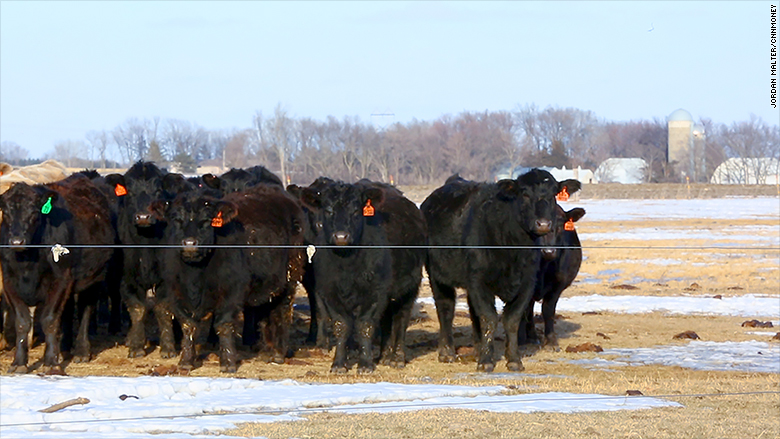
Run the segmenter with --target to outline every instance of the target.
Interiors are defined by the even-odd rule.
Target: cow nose
[[[197,249],[198,242],[196,239],[192,238],[186,238],[182,240],[182,246],[184,247],[184,251],[192,251]]]
[[[340,232],[335,232],[333,235],[333,239],[335,244],[341,246],[347,245],[349,243],[349,239],[350,237],[349,233],[342,231],[338,231]]]
[[[9,245],[12,247],[24,247],[27,241],[23,238],[15,237],[9,239]]]
[[[547,220],[536,220],[535,224],[536,228],[535,232],[540,235],[546,234],[550,232],[551,228],[551,221]]]
[[[152,215],[148,213],[138,213],[134,216],[134,220],[137,226],[147,226],[151,225]]]
[[[542,256],[545,260],[550,260],[554,259],[557,253],[556,249],[552,248],[545,248],[541,250]]]

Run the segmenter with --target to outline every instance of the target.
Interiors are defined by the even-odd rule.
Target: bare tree
[[[15,162],[27,159],[30,153],[27,149],[23,148],[15,142],[9,141],[3,141],[0,145],[0,161]]]
[[[90,159],[95,160],[94,153],[98,155],[100,166],[102,168],[106,168],[106,152],[110,143],[110,136],[108,132],[104,130],[97,131],[93,130],[86,133],[86,138],[90,148]]]

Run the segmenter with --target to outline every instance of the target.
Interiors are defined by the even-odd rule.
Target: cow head
[[[123,222],[134,225],[138,230],[155,226],[162,218],[147,209],[149,205],[158,200],[171,200],[177,193],[193,189],[193,185],[185,180],[181,174],[165,173],[152,163],[139,161],[130,168],[124,175],[118,174],[110,174],[105,177],[106,183],[113,187],[116,195],[120,200],[120,214],[123,218]]]
[[[2,229],[4,230],[3,236],[6,242],[13,250],[22,251],[26,249],[28,245],[40,243],[42,227],[48,215],[55,215],[54,211],[59,197],[58,193],[43,186],[31,186],[24,183],[17,183],[6,192],[0,196],[0,209],[3,213]]]
[[[312,187],[303,188],[301,192],[301,200],[305,207],[314,212],[315,228],[319,243],[328,245],[347,246],[358,244],[362,241],[362,236],[366,223],[372,221],[383,201],[383,193],[381,189],[337,182],[333,182],[317,189]]]
[[[570,195],[579,190],[581,186],[579,181],[570,179],[558,183],[549,172],[538,169],[534,169],[520,176],[515,180],[503,180],[498,182],[499,192],[499,198],[517,200],[516,206],[525,230],[536,236],[543,236],[552,230],[556,213],[556,196],[564,187]]]
[[[563,210],[560,206],[556,206],[556,213],[553,221],[554,223],[552,231],[545,235],[541,236],[536,240],[536,244],[543,247],[541,250],[542,257],[546,260],[552,260],[556,258],[560,249],[558,248],[565,244],[564,238],[566,233],[577,233],[573,231],[566,230],[566,224],[570,221],[572,223],[576,222],[584,216],[586,212],[581,208],[574,208],[567,212]]]
[[[195,191],[189,191],[180,194],[170,202],[158,200],[150,204],[148,208],[154,215],[164,218],[168,225],[165,231],[168,244],[182,245],[181,256],[185,262],[199,262],[214,250],[207,247],[213,245],[216,240],[216,230],[226,226],[236,217],[238,210],[234,203],[220,200],[211,196]]]

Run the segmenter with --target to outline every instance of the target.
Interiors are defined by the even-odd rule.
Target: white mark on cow
[[[51,248],[51,250],[53,257],[54,262],[59,262],[61,256],[69,254],[70,252],[68,249],[58,243]]]
[[[312,259],[315,253],[316,253],[316,249],[314,245],[308,245],[306,249],[306,251],[308,258],[308,262],[311,263],[312,263]]]

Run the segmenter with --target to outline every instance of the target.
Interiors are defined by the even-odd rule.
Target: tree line
[[[520,165],[596,169],[606,158],[643,158],[648,164],[647,182],[677,182],[679,175],[667,160],[668,134],[666,120],[660,119],[620,122],[601,120],[593,112],[574,108],[547,107],[543,109],[531,104],[508,111],[463,112],[456,115],[444,115],[433,121],[416,120],[379,127],[351,116],[340,118],[329,116],[323,121],[306,117],[294,118],[279,104],[270,116],[257,111],[249,128],[225,130],[209,130],[190,122],[174,119],[128,119],[111,130],[89,131],[83,139],[58,142],[45,158],[55,158],[70,167],[123,167],[143,158],[185,173],[195,173],[198,165],[237,167],[263,165],[288,181],[306,185],[321,175],[348,181],[364,178],[398,184],[436,184],[455,173],[470,179],[491,181],[498,171]],[[696,181],[708,181],[717,166],[728,158],[780,157],[780,128],[752,115],[749,121],[720,124],[704,117],[697,122],[705,128],[704,167]],[[29,158],[29,152],[12,141],[0,144],[0,160],[19,165],[41,161]]]

